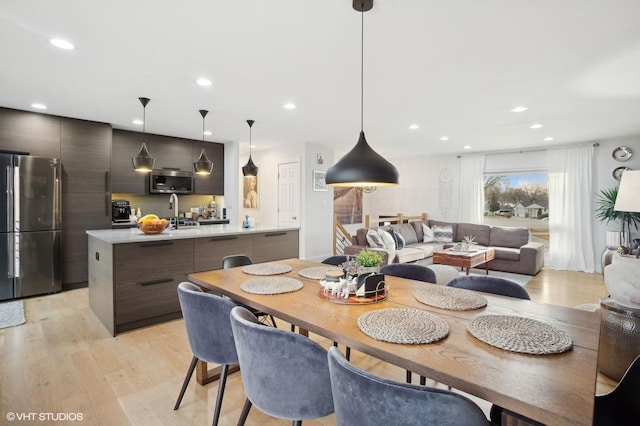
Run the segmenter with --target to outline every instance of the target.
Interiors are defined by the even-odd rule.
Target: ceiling
[[[117,129],[142,130],[131,120],[143,118],[138,96],[152,99],[146,110],[146,132],[196,139],[202,138],[202,120],[198,109],[209,109],[205,127],[213,133],[205,139],[218,142],[239,141],[244,152],[248,147],[249,129],[245,120],[254,118],[253,135],[254,151],[310,142],[334,147],[339,156],[356,143],[360,127],[360,67],[361,17],[348,0],[185,0],[37,1],[4,1],[0,13],[0,106],[28,110],[35,101],[49,106],[45,113],[111,123]],[[373,9],[364,14],[364,129],[371,147],[390,158],[419,154],[461,153],[468,144],[472,152],[523,149],[640,134],[640,2],[636,0],[375,0]],[[48,43],[54,36],[74,42],[76,50],[61,50]],[[213,81],[210,87],[197,86],[195,80],[204,77]],[[509,111],[520,104],[530,108],[521,114]],[[292,111],[282,107],[290,101],[298,107]],[[536,122],[545,126],[534,131],[528,127]]]

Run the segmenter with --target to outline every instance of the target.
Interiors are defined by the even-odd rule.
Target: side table
[[[640,353],[640,309],[635,309],[619,305],[610,298],[603,298],[600,303],[601,320],[599,346],[598,365],[600,372],[610,378],[619,381],[633,361]]]

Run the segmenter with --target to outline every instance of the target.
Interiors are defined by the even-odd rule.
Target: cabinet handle
[[[210,240],[211,241],[225,241],[238,239],[238,237],[236,236],[229,236],[225,237],[215,237]]]
[[[268,233],[263,236],[267,237],[276,236],[286,235],[286,232],[276,232],[274,233]]]
[[[161,284],[171,282],[173,281],[173,278],[161,278],[159,279],[151,280],[139,282],[137,284],[144,287],[144,286],[148,286]]]
[[[140,247],[146,248],[150,247],[154,247],[167,246],[173,245],[173,242],[169,241],[159,241],[157,242],[150,242],[140,243]]]

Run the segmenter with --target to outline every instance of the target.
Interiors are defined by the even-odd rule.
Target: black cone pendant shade
[[[250,154],[249,159],[246,165],[242,167],[243,176],[257,176],[258,172],[258,168],[254,163],[252,159],[251,152],[251,128],[255,121],[253,120],[247,120],[247,122],[250,128]]]
[[[363,91],[364,63],[363,57],[364,53],[364,12],[370,10],[373,6],[373,0],[353,0],[353,8],[357,11],[361,12],[362,26],[361,51],[361,130],[357,144],[342,158],[327,170],[325,180],[327,185],[346,187],[368,187],[371,192],[371,187],[384,186],[393,186],[399,184],[399,174],[396,167],[372,149],[366,141],[363,129],[363,101],[364,95]]]
[[[204,144],[205,118],[208,113],[208,110],[199,110],[200,113],[203,119],[203,147],[200,155],[197,161],[194,162],[194,170],[196,174],[201,175],[207,175],[211,173],[213,169],[213,164],[208,158],[205,151]]]
[[[144,172],[146,173],[151,172],[155,163],[155,159],[152,157],[150,155],[145,142],[146,112],[146,107],[150,100],[149,98],[141,97],[140,96],[139,100],[143,106],[143,142],[140,150],[137,156],[132,157],[132,161],[135,171]]]
[[[364,131],[361,130],[357,144],[344,156],[336,163],[328,169],[325,177],[327,185],[353,187],[365,187],[388,186],[397,185],[399,181],[399,174],[395,166],[385,159],[371,148],[368,144],[365,138]]]

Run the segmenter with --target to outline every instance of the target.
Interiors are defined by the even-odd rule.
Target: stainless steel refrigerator
[[[0,300],[12,299],[41,294],[56,292],[61,290],[61,166],[59,159],[24,155],[0,154]]]

